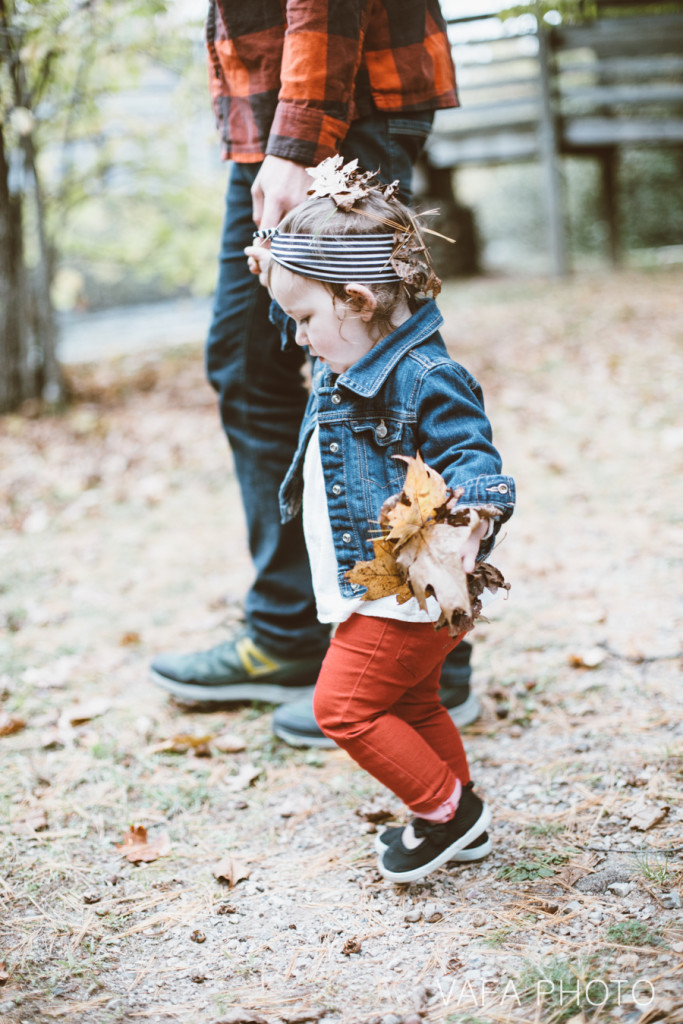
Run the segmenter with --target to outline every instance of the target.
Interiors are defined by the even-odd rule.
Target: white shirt
[[[312,579],[319,621],[323,623],[337,623],[345,621],[351,614],[356,613],[411,622],[436,622],[440,616],[440,608],[435,598],[427,598],[428,611],[423,611],[414,597],[400,605],[394,595],[371,601],[363,601],[362,597],[347,598],[342,595],[337,581],[338,567],[328,509],[319,443],[319,432],[317,424],[306,449],[303,471],[304,482],[303,493],[303,529],[311,567]]]

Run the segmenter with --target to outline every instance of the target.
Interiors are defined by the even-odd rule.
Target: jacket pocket
[[[378,416],[371,419],[349,421],[356,445],[360,478],[381,492],[380,504],[389,494],[402,489],[407,464],[392,457],[404,453],[403,442],[405,425],[400,421]]]

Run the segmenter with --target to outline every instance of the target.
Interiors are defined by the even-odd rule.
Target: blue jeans
[[[233,164],[230,171],[213,314],[207,341],[207,375],[218,395],[221,420],[232,450],[247,523],[248,541],[256,576],[245,602],[245,615],[250,634],[276,655],[295,657],[323,654],[329,642],[329,628],[318,623],[300,516],[284,526],[279,517],[278,490],[293,457],[307,397],[300,371],[305,357],[300,349],[281,351],[280,336],[268,319],[270,301],[267,291],[249,271],[243,251],[255,231],[250,190],[260,164]],[[361,168],[378,171],[383,181],[401,180],[403,200],[409,201],[413,165],[421,151],[433,120],[431,112],[397,117],[374,115],[354,121],[341,151],[347,161],[358,156]]]

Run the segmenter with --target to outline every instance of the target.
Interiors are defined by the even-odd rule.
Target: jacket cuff
[[[327,157],[336,155],[348,131],[348,123],[326,114],[323,110],[288,101],[281,100],[278,104],[266,148],[266,154],[280,157],[307,166],[314,166]]]

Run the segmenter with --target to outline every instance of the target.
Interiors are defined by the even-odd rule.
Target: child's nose
[[[295,336],[295,340],[296,344],[302,347],[308,345],[306,334],[305,325],[297,325]]]

